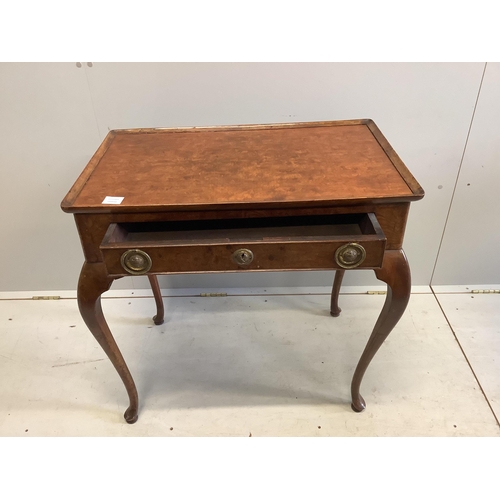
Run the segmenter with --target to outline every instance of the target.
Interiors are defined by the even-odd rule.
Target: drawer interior
[[[374,213],[357,214],[298,216],[263,218],[199,220],[191,221],[170,221],[111,224],[101,244],[101,248],[115,248],[135,246],[156,246],[161,245],[174,246],[250,242],[293,242],[355,239],[360,240],[386,239]]]

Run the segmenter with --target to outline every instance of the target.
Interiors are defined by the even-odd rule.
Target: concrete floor
[[[367,403],[366,411],[358,415],[350,409],[350,383],[353,371],[385,299],[384,295],[342,294],[339,302],[343,310],[339,318],[329,316],[329,294],[277,295],[265,292],[223,297],[165,296],[166,317],[163,326],[153,325],[154,303],[150,297],[103,298],[103,310],[136,382],[141,403],[139,421],[128,426],[121,417],[129,402],[117,373],[83,323],[75,299],[42,300],[0,299],[0,436],[500,436],[500,294],[436,293],[426,289],[413,295],[405,315],[375,357],[364,378],[361,391]]]

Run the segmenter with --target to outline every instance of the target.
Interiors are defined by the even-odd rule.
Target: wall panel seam
[[[467,147],[478,103],[485,74],[487,67],[487,62],[485,62],[474,106],[469,127],[464,145],[454,186],[442,233],[431,276],[429,286],[433,285],[433,280],[439,258],[449,218],[453,204],[455,194],[460,176],[461,170]]]

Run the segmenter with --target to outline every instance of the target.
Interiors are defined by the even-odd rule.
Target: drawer
[[[327,270],[360,268],[369,269],[381,267],[386,243],[386,239],[374,213],[356,214],[213,220],[193,221],[176,221],[111,224],[100,246],[109,274],[113,275],[245,271]]]

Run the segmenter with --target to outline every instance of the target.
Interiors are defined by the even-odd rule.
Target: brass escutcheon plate
[[[244,265],[249,265],[253,260],[254,256],[252,251],[248,249],[239,249],[235,251],[232,255],[232,259],[236,264],[241,266]]]
[[[352,242],[344,245],[338,248],[335,253],[335,260],[337,264],[341,267],[345,269],[352,269],[357,267],[365,260],[366,256],[366,252],[363,246],[357,243]]]
[[[152,263],[151,257],[145,252],[141,250],[137,249],[130,249],[123,253],[121,257],[121,264],[124,269],[129,273],[135,275],[139,275],[147,273],[151,269]]]

